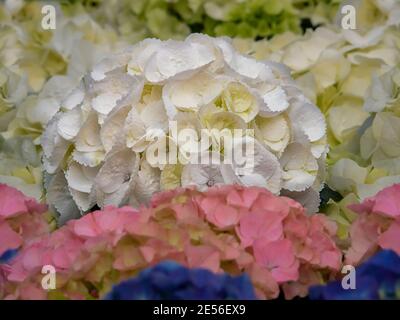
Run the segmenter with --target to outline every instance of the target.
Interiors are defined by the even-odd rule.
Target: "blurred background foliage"
[[[75,14],[80,11],[89,13],[97,22],[104,26],[109,25],[128,41],[136,42],[149,37],[154,37],[162,39],[183,39],[190,33],[199,32],[208,34],[212,36],[223,36],[259,39],[268,38],[286,31],[301,33],[303,28],[325,23],[333,20],[341,0],[187,0],[70,0],[63,0],[62,4],[65,12]]]

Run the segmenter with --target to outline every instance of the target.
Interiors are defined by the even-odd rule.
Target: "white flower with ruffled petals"
[[[82,80],[75,95],[75,106],[61,109],[49,123],[42,139],[45,171],[50,175],[48,187],[49,200],[65,220],[76,212],[85,213],[92,206],[121,205],[146,203],[154,192],[172,187],[194,185],[202,190],[213,185],[236,183],[249,186],[262,186],[276,194],[287,192],[297,193],[314,206],[319,203],[318,192],[320,188],[326,150],[325,121],[320,111],[302,93],[292,80],[286,67],[277,63],[257,61],[235,51],[228,39],[214,38],[194,33],[184,41],[164,41],[148,39],[119,54],[108,57],[96,65]],[[235,133],[239,130],[240,134],[234,140],[233,147],[241,148],[243,143],[255,146],[243,155],[243,159],[251,159],[251,166],[242,167],[234,161],[230,164],[225,153],[230,145],[217,133],[221,131]],[[189,141],[178,134],[184,129],[192,129],[193,140]],[[209,130],[208,140],[202,145],[202,130]],[[204,158],[211,157],[221,161],[204,163]],[[175,123],[176,133],[171,126],[171,120]],[[154,157],[166,162],[155,163]],[[196,158],[202,161],[191,162]]]

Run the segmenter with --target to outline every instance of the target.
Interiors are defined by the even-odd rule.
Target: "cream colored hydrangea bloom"
[[[40,27],[43,16],[41,10],[43,3],[38,2],[25,2],[19,7],[6,6],[2,8],[6,13],[6,18],[1,25],[6,30],[13,30],[13,45],[6,50],[17,50],[18,54],[8,55],[14,59],[7,62],[6,66],[20,76],[26,78],[30,95],[26,100],[19,101],[15,119],[10,123],[6,137],[10,137],[23,135],[37,138],[48,121],[58,110],[60,104],[64,102],[79,82],[81,78],[88,70],[117,44],[117,35],[97,25],[89,15],[80,13],[70,16],[63,14],[61,8],[57,6],[56,30],[45,30]],[[4,41],[10,42],[8,35]]]
[[[400,182],[399,152],[399,89],[400,37],[399,22],[400,2],[393,1],[365,0],[367,1],[346,1],[356,7],[357,19],[357,30],[344,30],[333,25],[319,28],[314,31],[309,30],[305,35],[292,41],[285,42],[283,36],[278,36],[269,41],[263,41],[247,46],[240,42],[236,42],[238,48],[255,56],[259,59],[269,59],[286,64],[291,70],[296,82],[311,101],[317,104],[327,119],[330,150],[328,154],[329,173],[328,182],[329,186],[344,196],[353,193],[361,200],[377,191],[381,187]]]
[[[94,67],[75,89],[80,93],[74,104],[66,105],[50,120],[42,139],[45,171],[49,176],[47,180],[47,192],[48,200],[60,214],[62,221],[81,214],[94,206],[121,205],[128,203],[135,205],[146,202],[153,192],[178,186],[195,185],[201,189],[216,184],[234,183],[263,186],[275,193],[292,193],[310,204],[310,212],[317,210],[319,200],[318,195],[324,174],[324,162],[326,151],[325,121],[320,111],[305,97],[294,83],[283,65],[269,62],[259,62],[234,50],[229,40],[224,38],[213,38],[199,34],[193,34],[184,41],[164,41],[148,39],[118,54],[107,57]],[[171,132],[171,122],[177,123],[177,130],[191,128],[195,133],[207,128],[212,132],[210,142],[196,152],[206,157],[222,157],[226,144],[215,135],[213,131],[243,129],[241,138],[254,143],[253,153],[248,155],[254,159],[254,167],[251,172],[239,173],[234,163],[217,165],[210,163],[195,164],[181,160],[177,163],[157,164],[147,158],[152,149],[166,154],[167,158],[175,152],[184,154],[194,148]],[[163,145],[161,141],[169,141],[168,146]]]
[[[73,91],[84,74],[99,60],[116,45],[116,35],[98,26],[87,14],[80,13],[70,16],[64,15],[58,4],[54,3],[57,10],[56,30],[44,30],[41,26],[42,15],[41,10],[43,3],[39,1],[5,1],[0,4],[0,137],[1,141],[0,156],[1,160],[0,171],[0,182],[9,184],[38,199],[42,196],[42,188],[40,162],[31,159],[40,159],[41,149],[39,145],[41,135],[46,124],[62,105],[72,105],[79,95],[77,90]],[[28,158],[27,151],[32,153]]]

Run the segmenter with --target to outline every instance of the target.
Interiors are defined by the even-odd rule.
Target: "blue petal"
[[[12,249],[5,251],[0,257],[0,263],[6,263],[10,261],[17,255],[18,251],[17,249]]]
[[[255,295],[253,287],[248,276],[244,275],[234,277],[226,274],[215,274],[208,270],[202,269],[189,269],[176,263],[167,261],[144,270],[136,277],[122,282],[112,288],[111,292],[106,295],[104,299],[113,300],[130,300],[147,299],[162,300],[166,299],[171,300],[190,300],[194,299],[198,300],[239,299],[255,299]]]

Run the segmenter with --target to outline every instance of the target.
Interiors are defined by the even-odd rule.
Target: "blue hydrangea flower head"
[[[106,295],[105,299],[110,300],[233,300],[240,299],[249,300],[256,299],[253,287],[248,276],[245,274],[238,276],[233,276],[226,274],[215,274],[208,270],[199,268],[195,269],[189,269],[179,264],[170,261],[166,261],[142,271],[137,277],[129,279],[120,283],[112,288],[111,292]]]
[[[389,250],[382,250],[355,269],[355,279],[356,289],[343,289],[341,280],[332,282],[322,286],[315,286],[310,289],[310,299],[319,300],[366,300],[389,299],[400,299],[400,256],[393,251]]]

